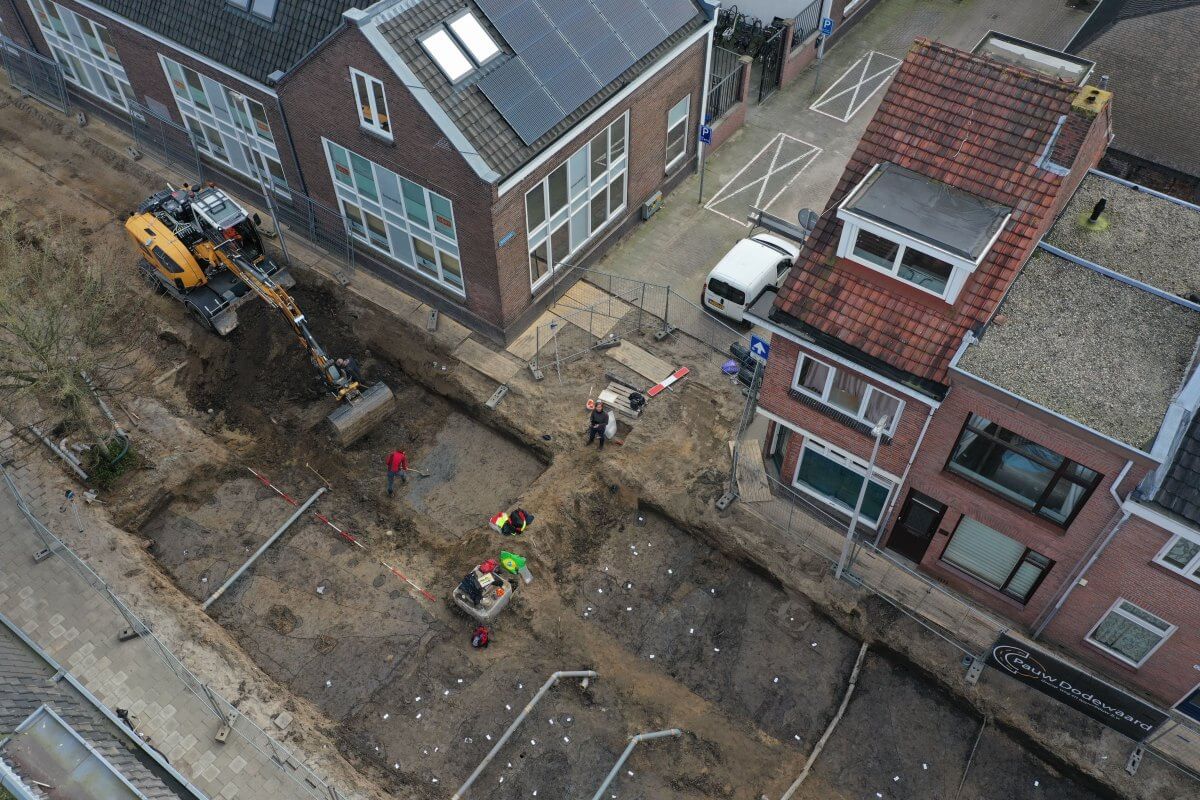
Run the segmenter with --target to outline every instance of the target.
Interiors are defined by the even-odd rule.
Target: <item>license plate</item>
[[[710,298],[708,300],[709,304],[716,308],[724,308],[724,301],[716,299]]]

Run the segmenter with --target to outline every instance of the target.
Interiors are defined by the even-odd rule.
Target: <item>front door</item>
[[[887,548],[916,563],[921,561],[941,521],[945,511],[944,505],[916,491],[911,490],[886,545]]]
[[[791,429],[783,425],[776,423],[775,432],[770,451],[770,459],[774,469],[776,479],[785,484],[782,475],[783,465],[787,452],[791,433]]]

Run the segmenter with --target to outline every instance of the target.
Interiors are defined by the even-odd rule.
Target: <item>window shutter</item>
[[[941,558],[997,588],[1002,586],[1025,552],[1025,546],[993,529],[967,517],[963,517]]]

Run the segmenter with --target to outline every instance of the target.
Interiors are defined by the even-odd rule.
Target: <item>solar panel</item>
[[[563,109],[575,110],[595,94],[602,86],[592,75],[583,62],[575,60],[568,68],[546,79],[546,87],[550,94]]]
[[[673,33],[684,25],[696,14],[697,10],[692,0],[654,0],[648,4],[649,10],[658,18],[668,32]]]
[[[478,4],[517,56],[482,78],[478,86],[527,145],[532,143],[688,22],[697,11],[691,0],[476,0]]]
[[[588,50],[583,53],[584,60],[603,86],[613,81],[633,63],[630,53],[620,41],[614,35],[599,40]]]

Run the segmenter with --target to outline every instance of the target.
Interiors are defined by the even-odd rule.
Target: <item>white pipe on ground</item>
[[[517,717],[510,725],[463,785],[453,795],[452,800],[460,800],[464,797],[466,792],[489,764],[523,721],[549,690],[562,678],[577,678],[589,679],[597,677],[598,672],[587,670],[581,671],[558,671],[551,675]]]
[[[254,554],[202,604],[202,610],[207,610],[216,600],[220,598],[229,587],[240,578],[243,573],[298,519],[302,516],[307,509],[326,491],[326,487],[320,487],[312,496],[308,498]]]
[[[633,736],[622,754],[610,771],[604,781],[594,794],[591,800],[599,800],[615,778],[621,767],[629,757],[634,749],[640,742],[667,737],[678,737],[682,735],[682,731],[678,728],[653,732],[646,732]]]

